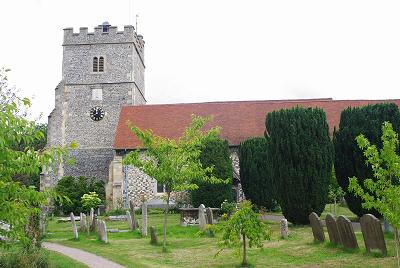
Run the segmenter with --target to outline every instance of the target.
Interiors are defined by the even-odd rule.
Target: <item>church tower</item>
[[[109,165],[114,156],[113,145],[115,132],[118,121],[121,105],[141,105],[146,104],[144,80],[144,41],[142,36],[137,34],[133,26],[125,26],[123,31],[117,31],[117,27],[105,22],[94,29],[94,33],[88,32],[88,28],[80,28],[78,33],[74,33],[72,28],[64,29],[62,72],[62,79],[55,91],[55,107],[48,119],[48,146],[65,146],[75,141],[79,147],[71,152],[71,156],[75,158],[75,165],[60,164],[57,174],[46,184],[54,185],[63,176],[80,176],[93,177],[106,181],[109,175]]]

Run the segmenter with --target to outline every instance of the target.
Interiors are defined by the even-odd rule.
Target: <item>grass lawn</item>
[[[241,258],[233,254],[233,249],[225,250],[217,257],[213,257],[220,249],[216,246],[217,238],[198,237],[198,227],[179,227],[179,215],[173,214],[168,217],[169,222],[167,235],[169,252],[163,254],[161,245],[155,246],[150,245],[150,238],[141,238],[139,232],[113,233],[108,234],[109,244],[100,243],[95,234],[89,235],[82,232],[78,241],[72,240],[71,223],[58,223],[54,221],[50,221],[48,230],[50,233],[45,240],[82,249],[104,257],[128,267],[234,267],[240,264]],[[290,266],[313,267],[396,267],[396,262],[393,238],[389,235],[385,236],[389,252],[389,257],[382,257],[379,253],[367,254],[364,245],[361,232],[356,233],[360,249],[355,251],[347,250],[333,246],[328,243],[314,243],[310,226],[288,226],[291,234],[287,240],[280,240],[279,235],[279,223],[273,222],[267,222],[274,232],[271,241],[265,241],[263,249],[250,249],[248,256],[250,263],[257,267],[285,267]],[[149,226],[156,226],[160,245],[162,241],[162,225],[163,215],[154,214],[149,216]],[[107,228],[128,229],[127,222],[107,222]]]

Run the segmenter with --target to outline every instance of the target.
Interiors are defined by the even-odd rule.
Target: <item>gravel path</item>
[[[58,252],[69,257],[86,265],[92,268],[123,268],[125,267],[104,258],[88,252],[79,249],[73,248],[68,247],[53,243],[45,242],[41,244],[45,248],[49,250]]]

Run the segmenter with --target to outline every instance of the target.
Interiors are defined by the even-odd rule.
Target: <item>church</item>
[[[156,135],[171,138],[178,138],[186,126],[190,123],[192,114],[213,117],[212,126],[221,126],[221,138],[226,139],[230,147],[233,170],[232,176],[239,200],[241,194],[238,150],[240,143],[249,138],[264,135],[266,114],[271,111],[298,106],[322,108],[326,112],[331,134],[339,125],[341,111],[350,106],[354,107],[383,102],[393,102],[400,106],[400,100],[351,100],[315,99],[280,100],[236,101],[197,103],[146,105],[145,88],[145,56],[144,52],[145,42],[142,36],[136,33],[135,28],[129,25],[124,27],[123,31],[118,31],[117,27],[106,22],[94,28],[94,32],[88,32],[88,28],[82,26],[76,34],[72,28],[64,28],[62,71],[62,79],[55,89],[55,107],[48,117],[48,137],[47,146],[65,146],[76,141],[78,148],[70,152],[76,163],[72,165],[59,163],[57,172],[49,172],[41,179],[41,188],[53,187],[62,176],[79,176],[94,177],[106,183],[106,197],[108,209],[126,206],[131,199],[138,205],[142,196],[146,196],[149,202],[160,200],[164,190],[162,185],[157,185],[156,181],[132,166],[124,166],[121,161],[126,153],[134,149],[144,149],[134,135],[127,127],[128,120],[142,129],[152,129]]]

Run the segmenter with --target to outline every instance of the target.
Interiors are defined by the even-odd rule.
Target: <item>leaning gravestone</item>
[[[130,212],[128,211],[126,211],[126,216],[128,224],[130,230],[135,230],[134,225],[132,221],[132,217]]]
[[[153,245],[156,245],[158,242],[156,231],[156,228],[153,226],[151,226],[150,229],[151,237],[151,241],[149,242]]]
[[[99,240],[104,242],[107,243],[108,243],[107,230],[105,221],[99,220],[98,223],[98,234]]]
[[[312,212],[309,216],[310,225],[311,225],[314,238],[314,240],[323,242],[325,239],[325,235],[323,229],[322,223],[320,219],[316,213],[314,212]]]
[[[205,210],[205,206],[202,204],[201,204],[198,209],[198,214],[199,228],[202,230],[206,229],[205,228],[206,223]]]
[[[346,217],[342,215],[338,217],[337,222],[338,230],[339,232],[342,245],[347,248],[354,249],[358,248],[358,244],[354,231],[351,221]]]
[[[95,217],[94,210],[92,207],[90,211],[89,224],[89,231],[93,232],[94,231],[96,230],[96,221]]]
[[[80,220],[80,231],[85,232],[87,231],[87,218],[85,214],[83,213],[81,213]]]
[[[288,227],[288,223],[287,219],[283,218],[280,222],[280,228],[281,238],[286,239],[288,237],[289,233]]]
[[[74,239],[78,239],[78,232],[75,220],[74,214],[71,212],[70,216],[71,220],[73,233],[74,237]]]
[[[206,222],[207,224],[211,224],[212,225],[214,220],[213,219],[213,215],[212,211],[210,207],[207,207],[206,210]]]
[[[137,221],[135,213],[135,207],[133,201],[134,200],[130,200],[130,212],[133,226],[133,230],[137,229],[139,226],[138,222]]]
[[[142,205],[142,224],[141,233],[143,237],[146,236],[147,236],[147,203],[145,200]]]
[[[328,213],[326,216],[325,220],[327,229],[328,231],[329,238],[331,243],[336,244],[336,245],[341,244],[341,241],[339,232],[336,219],[335,218],[331,213]]]
[[[370,253],[371,249],[378,249],[385,255],[387,254],[387,250],[383,232],[382,227],[380,221],[376,217],[371,214],[364,214],[360,219],[360,223],[363,236],[365,245],[368,253],[369,251]]]

